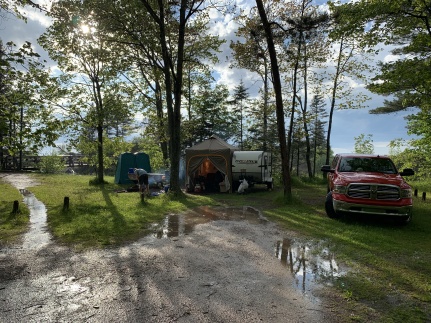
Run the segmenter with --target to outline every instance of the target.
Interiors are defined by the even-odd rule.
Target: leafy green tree
[[[422,1],[398,0],[400,1],[381,0],[363,1],[334,6],[334,12],[337,16],[342,27],[345,32],[358,31],[364,35],[363,39],[371,46],[378,44],[392,45],[395,59],[389,62],[379,63],[379,72],[368,87],[370,91],[379,94],[393,97],[389,100],[385,100],[383,106],[369,111],[374,114],[380,114],[404,111],[417,107],[419,112],[409,117],[408,126],[411,133],[421,136],[424,140],[413,141],[412,145],[416,148],[423,151],[429,150],[428,141],[431,131],[429,113],[431,106],[430,94],[431,90],[430,80],[431,74],[429,67],[431,60],[431,54],[429,50],[431,43],[431,8],[428,2]]]
[[[236,116],[237,120],[239,120],[239,134],[237,137],[237,142],[239,142],[239,146],[241,150],[243,150],[244,134],[244,129],[245,117],[248,107],[248,103],[247,103],[249,95],[245,86],[241,79],[240,84],[234,87],[233,99],[231,102],[234,107],[233,111]]]
[[[140,152],[144,151],[150,156],[151,166],[153,172],[163,171],[167,170],[166,166],[166,162],[163,155],[157,138],[151,135],[144,132],[141,136],[135,137],[132,142],[133,146],[131,149],[132,152]]]
[[[88,129],[95,129],[97,136],[97,182],[104,183],[104,136],[109,118],[121,109],[128,111],[129,107],[123,102],[130,102],[131,100],[125,87],[118,79],[119,72],[121,68],[120,62],[116,61],[116,52],[104,40],[103,30],[99,29],[99,23],[94,19],[92,3],[73,0],[65,0],[53,4],[50,13],[53,19],[53,23],[41,37],[39,41],[48,52],[51,58],[58,62],[59,69],[63,72],[60,78],[63,82],[63,86],[67,91],[68,97],[63,99],[62,108],[68,119],[72,121],[76,131],[83,125]],[[124,104],[117,104],[119,99]],[[121,112],[124,116],[127,112]]]
[[[190,119],[183,122],[183,128],[184,148],[206,139],[213,134],[215,134],[224,140],[228,140],[236,137],[237,125],[235,115],[229,109],[228,100],[229,92],[226,86],[222,85],[217,85],[213,88],[209,82],[203,82],[200,87],[196,88],[193,97],[195,102],[191,111]]]
[[[364,154],[373,154],[374,152],[374,147],[372,137],[371,133],[370,135],[369,133],[366,137],[365,134],[361,134],[357,137],[354,137],[355,141],[354,150],[355,153]]]
[[[81,132],[80,136],[73,141],[74,148],[85,156],[81,160],[97,171],[99,165],[99,152],[98,147],[99,143],[94,131],[87,132]],[[123,137],[110,138],[104,133],[103,140],[104,149],[103,150],[103,167],[104,171],[110,170],[111,171],[114,169],[119,157],[123,152],[128,151],[132,148],[133,144],[125,141]]]
[[[311,139],[313,143],[313,177],[315,176],[316,170],[316,164],[319,156],[326,155],[325,152],[326,137],[325,134],[325,124],[327,123],[326,119],[328,116],[323,98],[321,95],[317,94],[318,95],[314,95],[310,106],[311,118],[311,130],[310,128]],[[324,162],[322,160],[322,165]]]
[[[330,85],[326,90],[330,95],[330,105],[326,145],[326,160],[325,164],[329,164],[331,152],[331,142],[333,115],[336,110],[365,108],[365,103],[369,98],[366,94],[354,92],[354,88],[350,84],[350,80],[357,80],[362,81],[366,80],[366,72],[370,71],[369,61],[371,56],[375,55],[379,51],[367,45],[366,36],[359,28],[346,29],[344,17],[340,13],[338,3],[328,2],[332,20],[331,28],[329,32],[329,41],[328,46],[332,44],[334,49],[332,51],[332,62],[335,67],[332,72],[325,73],[325,78],[330,81]]]
[[[302,121],[302,117],[299,115],[297,115],[294,124],[292,135],[291,163],[290,168],[291,172],[296,171],[296,175],[299,177],[303,168],[303,162],[305,159],[305,155],[304,151],[306,146],[304,130],[301,125]]]
[[[284,109],[282,89],[281,79],[279,66],[272,27],[272,22],[269,21],[267,13],[268,9],[264,5],[262,0],[256,0],[256,3],[267,43],[271,66],[276,103],[277,129],[280,146],[280,150],[282,170],[282,180],[284,191],[284,197],[290,199],[292,195],[291,175],[289,170],[290,158],[289,152],[287,145],[284,115]]]
[[[45,70],[44,62],[40,61],[40,56],[32,50],[32,46],[28,41],[18,50],[13,42],[8,42],[5,47],[0,39],[0,63],[2,67],[0,71],[0,147],[6,147],[7,154],[20,157],[21,162],[24,151],[35,153],[44,146],[53,146],[61,130],[62,124],[55,115],[51,102],[59,93],[55,91],[57,83],[49,77],[49,71]],[[3,162],[3,148],[0,156]],[[22,166],[20,162],[19,169]]]
[[[311,159],[311,147],[309,127],[309,101],[308,103],[309,83],[313,74],[309,71],[313,68],[321,67],[322,62],[326,61],[327,48],[323,46],[324,42],[322,35],[326,27],[328,16],[325,12],[320,12],[317,7],[312,5],[312,1],[308,0],[302,0],[297,2],[293,1],[288,4],[286,9],[281,16],[281,20],[284,26],[283,30],[285,46],[285,53],[284,57],[287,57],[285,64],[287,70],[292,72],[287,73],[286,82],[291,84],[292,88],[290,113],[291,121],[295,118],[295,111],[299,110],[300,120],[302,124],[305,144],[305,159],[309,177],[313,177]]]
[[[251,108],[250,114],[258,118],[251,118],[251,127],[249,130],[249,135],[246,140],[250,143],[243,146],[256,146],[256,140],[263,143],[257,146],[260,148],[253,148],[266,151],[276,137],[269,135],[271,131],[270,120],[272,113],[269,101],[270,93],[270,69],[268,57],[268,53],[265,34],[260,24],[260,19],[253,10],[250,15],[241,14],[236,19],[240,25],[236,33],[244,42],[240,41],[231,42],[230,46],[233,51],[234,62],[230,65],[234,67],[244,68],[250,71],[257,73],[263,81],[263,87],[260,91],[262,96],[262,102]]]
[[[153,98],[157,112],[149,120],[158,122],[157,126],[151,129],[160,131],[155,135],[163,142],[169,144],[167,153],[170,163],[171,178],[170,189],[174,194],[180,194],[179,175],[179,169],[181,149],[181,129],[182,117],[181,110],[185,87],[184,76],[187,70],[204,66],[199,59],[215,59],[211,53],[220,43],[216,37],[206,37],[207,26],[209,19],[206,13],[207,6],[200,0],[172,2],[160,1],[115,1],[101,1],[99,3],[99,10],[97,14],[102,18],[107,35],[113,35],[111,40],[120,42],[122,46],[126,46],[135,57],[133,59],[128,51],[124,52],[127,65],[140,70],[142,79],[146,80],[145,88],[155,89]],[[149,103],[151,95],[147,97]]]
[[[430,156],[429,151],[420,149],[418,145],[414,143],[414,140],[395,139],[390,142],[389,147],[390,148],[389,153],[398,170],[402,170],[406,168],[414,169],[415,175],[411,178],[414,180],[425,180],[431,178],[431,160]]]
[[[249,119],[249,126],[247,130],[248,135],[244,142],[244,149],[249,150],[260,150],[272,152],[274,153],[279,151],[277,141],[277,130],[276,123],[275,108],[273,104],[269,104],[266,97],[269,94],[265,94],[265,89],[261,89],[260,93],[261,95],[260,99],[253,100],[250,105],[248,117]],[[278,155],[274,154],[272,157],[277,159]]]

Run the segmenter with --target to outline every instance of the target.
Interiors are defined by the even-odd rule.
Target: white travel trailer
[[[251,187],[255,184],[266,184],[269,189],[273,188],[272,169],[272,157],[271,153],[262,151],[234,151],[232,159],[232,178],[234,187],[238,187],[241,180],[245,178]]]

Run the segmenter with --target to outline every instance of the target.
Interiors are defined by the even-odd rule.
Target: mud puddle
[[[167,215],[163,221],[159,224],[154,224],[152,228],[152,236],[159,239],[183,236],[192,233],[197,225],[219,220],[232,221],[247,221],[252,224],[262,224],[268,221],[261,215],[260,211],[252,207],[247,206],[241,207],[216,207],[202,206],[189,211],[185,214],[173,214]]]
[[[26,204],[30,211],[29,230],[24,235],[22,249],[39,249],[44,247],[50,243],[52,237],[47,228],[47,213],[45,205],[34,196],[27,188],[28,187],[40,185],[24,174],[10,174],[3,176],[1,178],[19,190],[23,197],[23,203]]]
[[[345,275],[345,272],[340,269],[335,259],[335,255],[328,247],[322,246],[323,242],[303,241],[299,241],[289,238],[285,238],[274,242],[274,256],[279,259],[281,264],[288,270],[294,279],[292,284],[295,289],[299,290],[305,294],[310,293],[318,285],[324,282],[329,282],[334,278]],[[195,209],[184,214],[168,214],[162,222],[153,226],[153,232],[151,236],[158,239],[169,239],[188,235],[192,233],[197,225],[219,220],[230,221],[246,221],[251,224],[263,225],[269,222],[256,208],[246,206],[242,207],[213,207],[203,206]]]
[[[23,241],[22,249],[39,249],[44,247],[50,243],[51,239],[51,235],[47,228],[47,213],[45,205],[40,201],[29,191],[25,189],[19,189],[24,198],[23,201],[27,206],[30,212],[30,226],[28,231],[24,234]]]
[[[294,278],[293,287],[305,293],[311,292],[315,286],[324,282],[330,282],[334,278],[342,276],[346,274],[338,265],[335,259],[335,254],[328,249],[330,248],[320,245],[323,243],[309,241],[307,242],[296,241],[292,239],[286,238],[281,241],[277,241],[275,249],[275,255],[291,274]]]

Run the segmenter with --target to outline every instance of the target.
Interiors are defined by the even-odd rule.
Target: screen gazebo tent
[[[209,160],[216,169],[224,175],[224,183],[226,190],[232,192],[231,185],[232,187],[232,158],[233,152],[239,149],[227,143],[220,138],[214,135],[213,135],[206,140],[186,149],[186,169],[187,183],[190,187],[194,182],[194,176],[204,162]]]

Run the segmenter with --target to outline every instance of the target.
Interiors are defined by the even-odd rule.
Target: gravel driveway
[[[321,296],[325,286],[314,283],[315,277],[309,269],[314,266],[312,256],[307,253],[307,246],[294,243],[299,239],[292,233],[280,230],[277,225],[265,220],[258,211],[247,207],[240,209],[212,209],[203,207],[187,214],[167,216],[164,222],[154,226],[154,233],[130,245],[108,249],[79,252],[52,242],[45,244],[27,246],[19,245],[0,249],[0,322],[7,322],[332,322],[337,321],[336,315]],[[329,259],[332,274],[339,272],[333,260]],[[18,181],[11,178],[2,178],[13,182],[19,188]],[[21,185],[26,183],[23,176]]]

